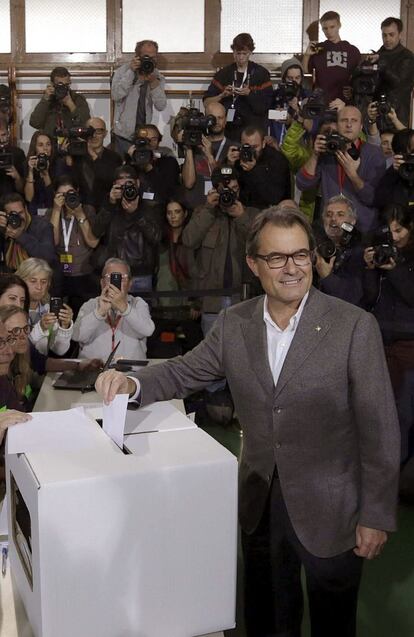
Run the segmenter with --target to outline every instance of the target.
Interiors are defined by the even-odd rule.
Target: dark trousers
[[[319,558],[309,553],[299,541],[289,519],[278,479],[274,477],[267,506],[258,528],[250,536],[242,532],[242,543],[244,559],[246,632],[248,637],[300,637],[303,612],[303,595],[300,576],[302,564],[305,571],[311,623],[311,637],[354,637],[356,633],[356,621],[357,599],[362,569],[363,560],[355,555],[352,550],[330,558]]]

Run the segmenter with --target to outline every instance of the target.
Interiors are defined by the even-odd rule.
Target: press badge
[[[229,108],[227,112],[227,122],[232,122],[234,121],[235,113],[235,109],[233,108]]]
[[[64,253],[60,255],[60,263],[65,264],[72,264],[73,260],[73,256],[71,254],[67,253]]]
[[[213,187],[212,181],[208,180],[204,182],[204,195],[206,195],[207,196],[209,192]]]
[[[142,198],[145,200],[153,200],[154,198],[154,193],[152,192],[143,192],[143,194]]]

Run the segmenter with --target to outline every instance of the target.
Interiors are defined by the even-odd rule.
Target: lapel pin
[[[322,326],[317,325],[315,328],[316,331],[319,332],[320,332],[322,328],[320,327]]]

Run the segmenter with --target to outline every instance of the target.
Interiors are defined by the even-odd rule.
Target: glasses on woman
[[[27,325],[20,327],[15,327],[9,330],[8,331],[8,332],[11,336],[16,338],[22,335],[22,334],[27,335],[30,333],[30,327],[27,323]]]
[[[16,341],[17,340],[15,336],[11,335],[6,338],[0,338],[0,350],[4,349],[7,345],[11,346],[15,345]]]

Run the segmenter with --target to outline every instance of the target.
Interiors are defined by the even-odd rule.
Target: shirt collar
[[[278,332],[291,331],[295,331],[300,319],[305,305],[309,295],[309,289],[302,299],[297,311],[291,318],[288,325],[284,331],[275,323],[270,314],[268,310],[268,296],[266,295],[264,300],[264,304],[263,313],[264,322],[276,329]]]

